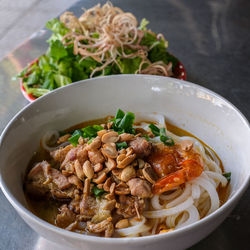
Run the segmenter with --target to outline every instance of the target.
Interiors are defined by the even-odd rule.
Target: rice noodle
[[[138,234],[149,230],[150,228],[150,227],[145,225],[146,220],[145,217],[142,216],[142,220],[140,221],[131,220],[130,222],[132,225],[132,226],[125,228],[121,229],[117,229],[116,232],[120,234],[122,236],[133,236]]]
[[[202,176],[200,176],[190,182],[197,184],[196,185],[202,186],[208,193],[210,198],[211,204],[211,206],[208,212],[208,214],[212,213],[214,211],[219,208],[219,203],[220,205],[218,194],[215,187],[207,180],[201,175]]]
[[[177,217],[181,214],[180,213],[176,213],[176,214],[168,216],[167,215],[166,221],[166,225],[170,228],[175,228],[176,226],[176,221]]]
[[[190,198],[191,192],[191,186],[190,184],[186,184],[185,187],[184,192],[178,197],[172,201],[168,203],[167,202],[166,208],[174,207],[175,206],[186,200],[189,196]]]
[[[191,224],[199,220],[200,218],[199,212],[198,211],[196,207],[192,205],[193,206],[191,206],[185,210],[188,214],[188,219],[184,222],[180,221],[177,226],[176,228],[180,228]]]
[[[208,177],[209,177],[218,182],[218,184],[221,183],[222,187],[225,187],[226,186],[228,182],[226,178],[222,175],[219,173],[214,172],[210,171],[204,171],[204,173],[206,173]]]
[[[193,200],[192,197],[189,197],[188,199],[176,206],[168,209],[164,209],[153,211],[148,211],[144,212],[144,216],[147,218],[159,218],[175,214],[183,211],[189,207],[193,204]]]
[[[177,197],[178,196],[183,192],[181,188],[178,188],[177,190],[168,195],[161,194],[160,197],[160,199],[168,201],[173,199]]]
[[[154,195],[151,200],[151,204],[154,209],[162,209],[163,207],[164,206],[160,204],[159,199],[159,195]]]
[[[152,229],[152,232],[150,233],[155,234],[156,232],[156,230],[158,225],[159,219],[155,219],[154,225]]]
[[[192,184],[192,195],[193,199],[198,199],[199,198],[201,194],[200,187],[198,185],[194,184]]]

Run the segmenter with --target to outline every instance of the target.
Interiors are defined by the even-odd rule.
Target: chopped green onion
[[[95,197],[99,197],[106,192],[102,189],[100,189],[96,186],[94,186],[92,190],[95,196]]]
[[[150,124],[149,127],[150,128],[152,133],[156,136],[160,136],[160,140],[166,145],[168,146],[172,146],[174,145],[174,141],[171,137],[166,135],[166,129],[164,128],[160,128],[160,129],[156,126],[154,124]]]
[[[68,139],[72,145],[76,147],[78,143],[78,138],[79,140],[80,136],[82,136],[82,134],[81,130],[75,130],[70,138]]]
[[[171,137],[166,135],[166,131],[165,128],[160,128],[160,139],[164,144],[168,146],[172,146],[174,145],[174,141]]]
[[[154,124],[150,124],[149,127],[150,128],[152,133],[156,136],[159,136],[160,134],[160,129],[156,126]]]
[[[97,132],[103,130],[104,128],[100,125],[94,125],[92,126]]]
[[[134,122],[135,117],[134,113],[128,112],[127,112],[120,122],[118,126],[119,130],[123,130],[125,132],[131,132],[132,127]]]
[[[227,180],[228,181],[232,180],[231,179],[231,172],[227,172],[229,173],[224,173],[223,175]]]
[[[92,126],[88,126],[82,129],[83,133],[83,137],[85,138],[89,138],[96,137],[97,135],[97,130]]]
[[[115,119],[122,119],[124,117],[125,113],[120,109],[118,109],[116,113]]]
[[[125,141],[123,142],[116,143],[116,146],[118,150],[123,149],[128,147],[127,143]]]

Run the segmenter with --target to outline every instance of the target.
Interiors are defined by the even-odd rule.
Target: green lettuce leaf
[[[61,41],[57,40],[56,41],[52,41],[49,48],[48,55],[52,57],[56,60],[58,60],[67,56],[68,56],[68,53],[65,47],[64,46]]]
[[[121,73],[124,74],[133,74],[138,70],[142,59],[140,57],[136,57],[132,59],[128,58],[118,58],[117,61],[119,64],[121,69]]]
[[[53,32],[53,33],[49,40],[48,41],[50,44],[52,41],[61,40],[63,39],[61,38],[69,32],[69,29],[65,27],[63,23],[61,23],[58,19],[54,18],[46,23],[46,28],[47,28]]]
[[[57,87],[61,87],[69,84],[73,82],[72,81],[69,77],[63,75],[57,74],[55,74],[54,77],[55,82],[57,86]]]

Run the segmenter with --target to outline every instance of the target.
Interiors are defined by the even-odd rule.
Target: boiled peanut
[[[88,179],[92,179],[94,175],[94,171],[92,166],[90,162],[90,160],[89,162],[88,160],[84,162],[83,167],[83,171],[85,175],[86,175]]]
[[[109,144],[104,144],[101,150],[103,155],[104,155],[109,158],[116,158],[118,154],[118,152],[117,152],[115,143],[107,143]]]
[[[108,161],[105,162],[106,167],[110,170],[109,171],[113,170],[116,166],[116,163],[113,159],[109,158],[108,157]]]
[[[154,184],[158,178],[157,174],[155,172],[152,167],[151,167],[149,163],[145,163],[145,167],[142,170],[143,175],[147,181],[148,181],[152,184]]]
[[[103,169],[103,165],[100,163],[96,163],[98,164],[95,164],[93,168],[94,168],[94,172],[99,172]]]
[[[107,134],[107,130],[105,129],[98,131],[97,134],[101,139],[102,137],[106,132]]]
[[[103,189],[107,192],[111,191],[110,190],[110,187],[112,183],[111,177],[110,176],[107,180],[106,178],[105,184],[104,182]]]
[[[98,135],[96,138],[94,138],[92,142],[87,146],[87,150],[94,150],[98,149],[101,145],[101,139]]]
[[[118,168],[124,168],[132,162],[133,162],[136,157],[136,154],[131,154],[133,155],[126,156],[122,161],[118,162],[117,167]]]
[[[104,143],[114,143],[118,141],[119,140],[119,136],[117,132],[113,131],[111,131],[106,133],[102,136],[101,141]]]
[[[82,167],[79,161],[77,160],[75,160],[74,165],[75,170],[77,177],[81,180],[83,180],[84,176],[83,168]]]
[[[124,133],[120,135],[120,140],[121,142],[125,141],[129,141],[133,140],[135,136],[131,134],[127,133]]]
[[[93,182],[97,183],[95,184],[100,184],[104,182],[106,180],[107,176],[105,172],[102,172],[102,174],[101,172],[99,176],[98,174],[98,177],[94,179],[93,178]]]
[[[138,163],[139,170],[140,169],[142,169],[144,167],[145,163],[142,159],[137,159]]]
[[[135,177],[136,177],[136,172],[134,168],[132,167],[134,166],[128,166],[124,168],[121,173],[120,178],[122,181],[126,182]]]

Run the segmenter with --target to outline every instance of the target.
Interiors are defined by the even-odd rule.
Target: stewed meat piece
[[[59,210],[61,212],[57,215],[56,220],[57,227],[58,226],[62,228],[65,228],[75,221],[76,219],[76,214],[72,211],[70,210],[66,204],[65,204],[61,206]]]
[[[66,177],[58,170],[54,168],[51,168],[50,164],[46,161],[42,161],[42,162],[36,164],[30,171],[27,176],[27,180],[26,185],[25,187],[28,193],[35,197],[47,196],[58,197],[59,199],[68,197],[68,193],[64,190],[70,188],[71,185]]]
[[[110,217],[106,219],[99,223],[95,224],[89,221],[87,223],[87,229],[91,232],[96,233],[100,233],[105,232],[105,237],[111,237],[113,235],[114,231],[114,227],[112,221],[112,217]]]
[[[149,156],[152,150],[152,144],[146,140],[147,139],[141,137],[137,137],[136,139],[131,141],[129,144],[133,149],[135,154],[136,154],[138,158],[143,158]]]
[[[137,196],[141,198],[148,198],[152,196],[151,185],[146,181],[139,178],[134,178],[130,180],[129,179],[128,183],[127,183],[131,191],[131,194],[135,196]]]

